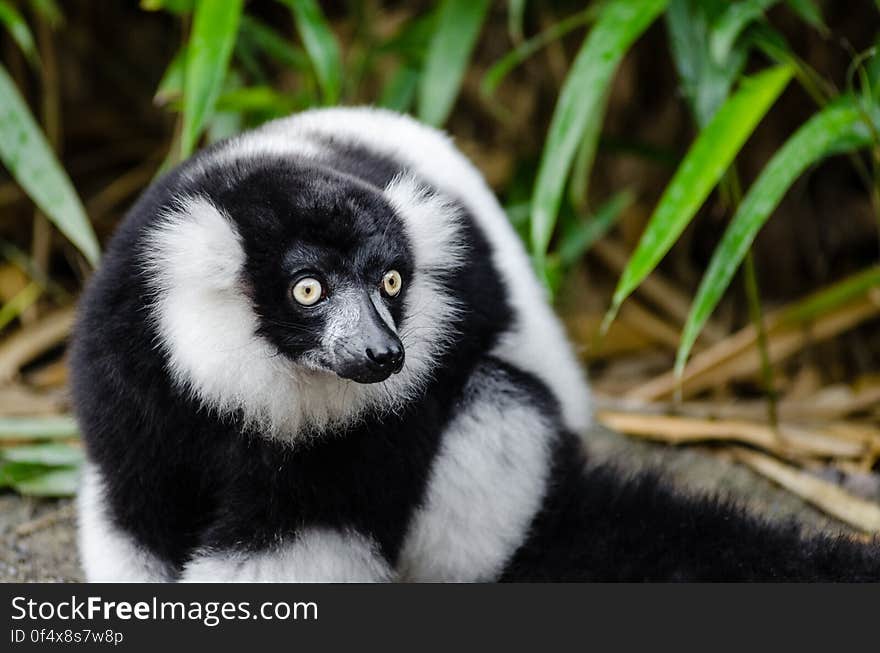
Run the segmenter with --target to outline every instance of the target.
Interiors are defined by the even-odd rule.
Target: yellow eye
[[[401,275],[395,270],[389,270],[384,276],[382,282],[384,292],[391,297],[395,296],[400,292],[402,284]]]
[[[318,302],[322,296],[322,285],[317,279],[309,277],[299,280],[293,287],[291,292],[294,299],[300,304],[304,306],[311,306]]]

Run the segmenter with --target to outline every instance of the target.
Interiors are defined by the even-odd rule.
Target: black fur
[[[536,378],[487,356],[498,338],[514,319],[502,282],[490,262],[491,248],[486,238],[465,210],[466,262],[453,278],[439,277],[462,302],[462,313],[449,326],[460,335],[437,363],[434,376],[422,394],[398,414],[371,414],[346,428],[292,449],[244,430],[241,416],[218,417],[172,385],[149,313],[150,291],[139,256],[146,231],[178,195],[197,192],[208,197],[236,222],[248,258],[244,282],[261,320],[260,332],[285,355],[295,359],[314,346],[323,326],[320,310],[301,309],[289,302],[288,285],[306,270],[332,287],[336,275],[375,284],[375,270],[394,266],[406,275],[413,273],[410,247],[393,211],[377,191],[402,171],[396,162],[355,146],[324,139],[329,155],[311,161],[258,157],[223,166],[212,164],[210,149],[155,183],[135,205],[109,245],[102,265],[83,296],[73,344],[72,365],[75,402],[90,458],[104,474],[113,520],[178,573],[197,548],[263,550],[309,526],[352,527],[375,539],[391,566],[396,562],[411,514],[421,501],[442,432],[449,419],[472,399],[463,388],[477,364],[494,372],[558,426],[550,490],[526,540],[506,567],[501,580],[880,580],[879,548],[831,538],[801,538],[794,526],[769,526],[717,501],[681,497],[650,476],[628,481],[612,468],[586,470],[579,443],[563,429],[555,400]],[[406,293],[388,304],[396,319],[406,310]]]
[[[509,582],[530,581],[880,581],[880,546],[861,544],[842,536],[802,536],[796,523],[768,524],[721,500],[704,497],[689,497],[674,492],[655,475],[645,474],[630,479],[613,467],[584,468],[584,456],[574,435],[563,437],[556,452],[552,486],[542,511],[535,519],[530,537],[511,560],[501,580]]]
[[[375,188],[338,174],[328,168],[276,161],[254,162],[253,168],[230,185],[223,185],[205,194],[232,217],[243,240],[246,257],[245,273],[252,301],[262,323],[260,334],[270,340],[280,351],[294,360],[316,347],[325,328],[327,301],[305,308],[289,297],[289,287],[303,277],[317,278],[327,293],[348,282],[379,289],[384,271],[395,268],[407,279],[413,274],[412,256],[399,220]],[[402,317],[407,288],[405,284],[400,294],[384,301],[397,322]]]
[[[361,182],[328,167],[263,157],[228,167],[211,167],[195,187],[184,173],[209,160],[210,149],[149,189],[133,208],[108,246],[104,260],[81,301],[71,360],[75,404],[89,454],[106,478],[113,517],[119,527],[134,536],[178,573],[196,548],[265,548],[307,526],[354,527],[374,538],[393,565],[410,515],[421,498],[439,438],[472,369],[513,319],[498,277],[491,268],[489,244],[465,212],[469,262],[446,282],[463,301],[461,314],[449,327],[463,334],[438,362],[436,374],[421,396],[400,414],[372,415],[338,434],[326,434],[306,447],[291,448],[242,431],[241,418],[219,418],[172,385],[149,315],[150,292],[138,256],[144,234],[177,195],[196,192],[208,197],[237,221],[248,257],[247,279],[266,334],[286,354],[295,358],[321,328],[317,322],[295,341],[282,327],[292,319],[286,290],[292,257],[314,256],[313,265],[338,266],[354,275],[369,267],[336,254],[362,244],[379,233],[388,239],[370,249],[374,255],[409,272],[408,244],[384,223],[396,219],[370,182],[384,182],[399,171],[386,160],[361,158]]]

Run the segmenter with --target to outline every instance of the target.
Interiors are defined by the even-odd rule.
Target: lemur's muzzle
[[[403,345],[398,337],[388,326],[381,317],[369,297],[363,296],[359,312],[360,318],[355,331],[336,354],[337,362],[335,371],[339,376],[361,383],[376,383],[386,380],[391,374],[400,372],[404,364],[405,354]]]

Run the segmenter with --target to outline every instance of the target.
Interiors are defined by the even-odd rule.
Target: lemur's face
[[[238,211],[238,221],[249,224],[276,225],[276,233],[267,241],[265,232],[252,239],[245,233],[245,248],[249,256],[246,271],[260,323],[259,333],[273,343],[281,354],[306,367],[330,372],[359,383],[377,383],[402,370],[405,363],[405,348],[397,331],[406,312],[408,287],[414,273],[412,254],[401,222],[387,202],[353,184],[291,181],[287,184],[265,183],[255,178],[238,194],[230,211]]]
[[[268,434],[286,438],[306,427],[315,432],[333,423],[348,423],[368,411],[395,411],[421,392],[432,377],[439,357],[458,337],[459,302],[452,284],[463,260],[459,208],[442,195],[425,189],[410,175],[395,176],[382,189],[300,162],[270,161],[263,165],[219,166],[198,172],[145,235],[142,254],[150,292],[148,308],[167,368],[177,386],[217,412],[239,415]]]

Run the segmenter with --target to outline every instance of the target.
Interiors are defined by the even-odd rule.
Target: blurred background
[[[608,0],[603,2],[451,0],[416,2],[285,0],[0,0],[0,426],[0,578],[76,578],[70,502],[35,498],[72,496],[82,453],[68,399],[64,353],[78,295],[124,212],[153,179],[200,147],[291,112],[334,104],[371,104],[409,113],[446,131],[484,173],[510,216],[591,375],[599,425],[592,441],[596,456],[662,466],[693,489],[738,493],[767,514],[795,515],[817,527],[866,535],[880,530],[880,59],[874,55],[880,27],[880,2],[869,0]]]

